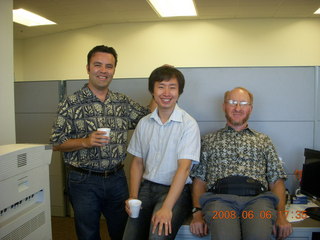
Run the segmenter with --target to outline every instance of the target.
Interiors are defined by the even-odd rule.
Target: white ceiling
[[[320,7],[320,0],[194,0],[198,13],[197,17],[170,18],[164,19],[159,17],[148,4],[146,0],[13,0],[14,5],[14,9],[23,8],[43,16],[57,23],[57,25],[42,26],[34,27],[27,27],[14,23],[14,39],[24,39],[53,33],[94,26],[102,24],[113,23],[143,22],[160,21],[185,20],[189,19],[193,20],[210,19],[229,19],[252,18],[319,18],[320,16],[312,14]]]

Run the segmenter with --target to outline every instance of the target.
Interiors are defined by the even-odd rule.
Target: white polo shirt
[[[144,168],[145,168],[143,178],[153,182],[166,185],[170,185],[178,167],[178,159],[191,159],[193,164],[199,162],[200,150],[200,133],[198,125],[195,119],[191,117],[188,113],[183,110],[176,104],[175,108],[168,121],[163,124],[160,119],[158,114],[158,110],[156,109],[150,114],[141,119],[136,128],[128,147],[128,152],[137,157],[143,158]],[[188,176],[186,183],[191,183],[191,180]]]

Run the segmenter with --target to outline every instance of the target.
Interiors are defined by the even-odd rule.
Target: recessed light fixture
[[[21,8],[19,9],[14,9],[13,12],[13,21],[17,23],[31,27],[32,26],[49,25],[56,24],[56,23],[49,20],[36,14]]]
[[[318,10],[313,13],[315,14],[320,14],[320,7]]]
[[[188,16],[197,16],[197,14],[193,0],[147,0],[157,13],[162,17],[169,17]]]

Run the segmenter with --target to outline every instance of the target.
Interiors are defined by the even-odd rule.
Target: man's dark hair
[[[149,78],[148,87],[148,88],[151,94],[152,93],[154,92],[154,88],[155,82],[158,82],[167,81],[173,78],[176,78],[178,82],[179,91],[179,95],[181,95],[183,92],[184,87],[185,83],[185,79],[182,73],[177,69],[171,66],[165,65],[154,69]]]
[[[90,60],[93,55],[98,52],[101,52],[108,53],[113,55],[115,59],[115,67],[117,64],[118,60],[118,56],[115,49],[113,47],[109,47],[104,45],[99,45],[90,50],[87,56],[87,62],[88,66],[90,64]]]

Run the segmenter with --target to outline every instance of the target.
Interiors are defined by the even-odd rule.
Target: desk
[[[293,228],[293,232],[288,239],[292,240],[316,240],[320,239],[320,221],[309,218],[306,219],[302,221],[292,223]],[[317,238],[314,236],[314,239],[312,239],[312,234],[314,233],[318,233],[313,235],[316,235],[317,235]]]
[[[288,239],[289,240],[319,240],[320,238],[320,221],[319,221],[309,218],[306,219],[302,221],[292,223],[293,228],[293,232]],[[202,238],[199,238],[191,234],[189,228],[188,222],[190,223],[191,219],[190,217],[186,223],[186,224],[181,226],[175,240],[210,240],[210,235],[207,236]],[[314,238],[312,238],[312,235],[314,235]]]

